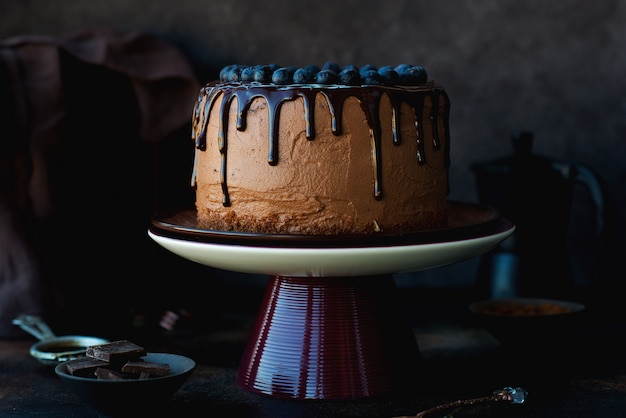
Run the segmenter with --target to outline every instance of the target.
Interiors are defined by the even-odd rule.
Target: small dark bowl
[[[191,359],[180,355],[164,353],[148,353],[142,358],[146,361],[169,364],[171,372],[168,376],[140,379],[116,380],[99,380],[94,378],[73,376],[67,372],[66,363],[62,363],[55,367],[55,372],[67,386],[73,390],[81,400],[91,407],[101,416],[117,417],[126,416],[144,416],[145,412],[157,411],[159,407],[163,407],[188,378],[196,367],[196,363]]]
[[[585,311],[585,305],[575,302],[550,299],[532,298],[503,298],[501,299],[491,299],[473,303],[469,307],[470,311],[481,325],[488,331],[506,348],[528,350],[538,352],[558,349],[576,342],[583,323],[582,315]]]

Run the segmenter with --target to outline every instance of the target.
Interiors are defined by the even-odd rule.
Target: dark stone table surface
[[[529,393],[523,405],[504,402],[484,402],[430,414],[427,417],[442,417],[447,413],[454,417],[626,417],[626,329],[620,321],[608,319],[604,311],[591,315],[585,325],[585,331],[573,344],[549,354],[541,349],[534,353],[505,348],[466,312],[469,293],[449,291],[401,290],[401,296],[421,351],[423,366],[419,374],[415,376],[416,388],[403,395],[351,400],[280,400],[246,391],[236,384],[237,369],[255,313],[253,309],[226,309],[203,322],[204,326],[167,332],[157,327],[143,327],[127,337],[145,346],[148,351],[167,351],[186,355],[197,361],[197,368],[163,410],[163,416],[189,417],[202,416],[271,417],[369,417],[388,418],[415,415],[422,411],[457,400],[479,398],[505,387],[521,387]],[[0,341],[0,417],[89,417],[97,415],[71,392],[50,368],[39,363],[29,355],[29,348],[36,341],[27,335],[23,338]]]

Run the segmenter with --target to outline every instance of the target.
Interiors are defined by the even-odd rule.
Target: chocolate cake
[[[448,189],[449,145],[449,99],[443,88],[428,78],[423,67],[403,64],[395,67],[339,67],[331,62],[321,67],[297,68],[268,65],[248,66],[233,65],[223,68],[219,80],[209,83],[201,89],[193,114],[193,138],[196,148],[192,185],[196,190],[197,224],[203,229],[257,233],[326,235],[345,234],[405,233],[445,227],[447,223],[446,200]]]

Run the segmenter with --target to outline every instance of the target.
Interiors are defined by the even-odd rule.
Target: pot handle
[[[38,339],[43,341],[57,337],[54,333],[50,328],[40,317],[33,315],[21,315],[12,321],[13,324],[18,326]]]
[[[595,208],[596,226],[596,232],[597,236],[602,236],[605,229],[605,194],[603,184],[599,176],[588,166],[578,163],[569,163],[561,165],[560,170],[568,170],[571,177],[574,181],[581,183],[586,186],[589,192]],[[566,164],[570,167],[565,168]]]

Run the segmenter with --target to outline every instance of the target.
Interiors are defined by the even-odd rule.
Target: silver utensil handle
[[[40,340],[46,340],[57,337],[54,333],[50,328],[39,316],[31,315],[21,315],[12,321],[13,324],[18,326],[35,337]]]

